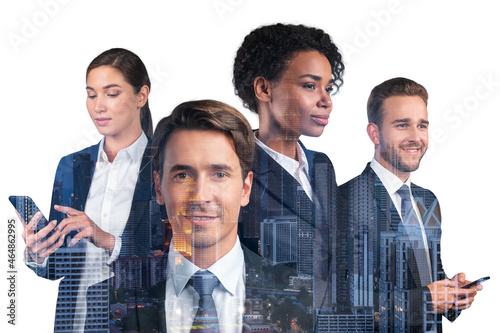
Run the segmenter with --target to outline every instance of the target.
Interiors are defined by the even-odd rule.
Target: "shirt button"
[[[108,188],[107,191],[111,193],[112,191],[113,193],[113,189],[112,188]]]

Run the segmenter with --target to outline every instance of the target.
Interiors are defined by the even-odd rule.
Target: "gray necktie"
[[[408,234],[415,235],[410,237],[419,273],[421,285],[425,286],[431,283],[431,273],[427,258],[427,251],[424,244],[424,240],[425,234],[423,234],[418,221],[418,216],[413,208],[410,190],[406,184],[403,184],[397,192],[401,198],[401,214],[403,223]],[[412,220],[412,215],[416,219]]]
[[[218,278],[212,273],[208,271],[204,271],[198,270],[191,278],[190,282],[195,290],[199,295],[198,309],[192,325],[191,332],[219,332],[219,328],[218,317],[212,293],[219,283]]]

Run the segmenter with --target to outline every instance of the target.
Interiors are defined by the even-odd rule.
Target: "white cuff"
[[[115,239],[115,244],[112,252],[107,262],[108,265],[111,265],[118,257],[120,253],[122,242],[121,237],[119,237],[115,235],[113,235]]]
[[[25,263],[28,267],[35,268],[45,268],[47,265],[48,260],[48,256],[44,259],[43,263],[39,264],[34,261],[31,256],[27,253],[27,252],[25,248],[24,255],[24,259]]]
[[[26,249],[25,248],[24,258],[25,264],[40,277],[47,277],[47,272],[48,264],[47,266],[48,258],[47,256],[44,260],[41,264],[36,263],[26,251]]]

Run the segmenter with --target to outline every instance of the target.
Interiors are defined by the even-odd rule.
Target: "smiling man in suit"
[[[340,232],[350,239],[347,271],[345,276],[351,292],[346,307],[350,312],[374,317],[373,326],[374,331],[389,332],[400,329],[412,332],[441,332],[441,319],[443,315],[454,321],[460,310],[470,307],[478,290],[483,289],[480,285],[467,289],[460,288],[468,283],[463,272],[450,279],[446,278],[440,257],[441,219],[439,204],[433,193],[410,182],[410,173],[418,169],[420,161],[427,149],[428,137],[427,91],[422,85],[405,78],[394,78],[381,83],[372,90],[367,104],[369,121],[367,132],[375,147],[374,158],[360,175],[340,187],[340,219],[348,222]]]
[[[244,116],[235,109],[223,103],[209,100],[184,102],[176,107],[171,115],[160,121],[154,134],[154,143],[158,150],[155,159],[155,189],[158,203],[165,206],[172,229],[173,237],[168,255],[167,278],[165,284],[165,298],[166,332],[241,332],[245,295],[245,256],[237,234],[239,209],[248,203],[253,175],[250,170],[254,143],[250,126]]]

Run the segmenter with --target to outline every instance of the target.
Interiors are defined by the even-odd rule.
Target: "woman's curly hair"
[[[253,84],[256,77],[261,76],[269,80],[277,79],[287,68],[290,62],[298,52],[317,51],[325,56],[330,63],[334,81],[335,94],[343,83],[342,77],[344,69],[340,52],[327,33],[320,29],[301,25],[279,24],[263,26],[256,29],[246,36],[236,55],[233,68],[233,82],[235,93],[242,99],[244,106],[257,114],[257,106]]]

